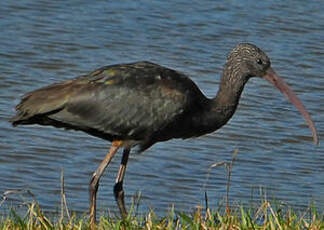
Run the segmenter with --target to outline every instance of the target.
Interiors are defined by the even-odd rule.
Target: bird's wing
[[[180,73],[151,63],[143,62],[130,64],[119,65],[104,67],[89,74],[64,83],[56,84],[33,92],[27,95],[20,106],[18,105],[18,110],[24,107],[26,112],[28,108],[27,104],[31,105],[33,102],[37,102],[37,106],[29,106],[30,117],[39,114],[45,114],[49,118],[79,129],[84,130],[91,129],[112,136],[140,140],[146,138],[171,123],[189,109],[192,102],[192,98],[191,94],[196,90],[200,92],[198,88],[191,80]],[[48,100],[40,100],[40,94],[47,94]]]
[[[70,124],[76,127],[89,128],[118,137],[128,138],[138,140],[146,138],[164,127],[174,120],[188,108],[189,100],[188,91],[183,85],[187,78],[174,71],[155,65],[148,65],[151,63],[138,63],[130,65],[121,65],[103,68],[79,79],[80,88],[74,91],[66,104],[64,109],[57,113],[48,116],[55,120]]]

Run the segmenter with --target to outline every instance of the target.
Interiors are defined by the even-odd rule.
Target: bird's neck
[[[236,109],[242,92],[245,84],[247,81],[248,77],[245,77],[239,69],[231,67],[231,63],[226,63],[221,80],[218,93],[214,98],[210,99],[206,99],[201,105],[200,109],[195,110],[196,112],[185,124],[187,125],[188,129],[185,130],[185,134],[181,135],[181,137],[185,136],[190,137],[195,136],[199,136],[204,134],[213,132],[220,128],[224,125],[230,120],[234,113]]]
[[[240,67],[227,62],[224,69],[221,79],[218,92],[216,96],[213,100],[215,108],[216,107],[232,107],[236,108],[239,102],[239,100],[246,82],[247,82],[248,78],[244,72],[240,71]]]
[[[226,63],[221,79],[219,89],[217,94],[214,98],[210,100],[210,102],[207,114],[210,126],[215,130],[223,126],[230,120],[234,113],[238,105],[240,97],[242,93],[244,86],[248,79],[239,69],[239,67],[236,68],[231,65],[231,63]]]

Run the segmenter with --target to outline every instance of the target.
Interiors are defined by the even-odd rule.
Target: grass
[[[278,229],[310,229],[315,230],[324,229],[324,217],[316,212],[316,208],[310,208],[303,214],[298,214],[290,209],[283,212],[281,208],[274,208],[269,202],[265,201],[256,209],[247,209],[242,206],[236,208],[228,212],[228,210],[220,211],[215,211],[208,209],[199,208],[192,213],[177,212],[172,208],[165,217],[159,217],[152,211],[144,215],[134,216],[132,210],[125,220],[116,217],[102,216],[98,219],[97,229],[145,229],[149,230],[154,229],[158,230],[163,229],[226,229],[230,230],[249,229],[267,229],[271,230]],[[88,218],[87,216],[80,217],[72,216],[63,218],[59,217],[56,222],[47,217],[36,202],[28,204],[27,213],[22,217],[12,211],[9,216],[0,220],[0,229],[86,229],[90,229]]]

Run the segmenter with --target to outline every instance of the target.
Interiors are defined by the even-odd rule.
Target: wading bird
[[[135,146],[139,146],[139,151],[144,151],[156,143],[174,138],[188,138],[200,136],[214,131],[226,124],[233,115],[237,107],[245,83],[252,77],[262,77],[269,81],[283,93],[297,108],[305,118],[312,132],[314,142],[318,144],[318,138],[314,124],[302,103],[284,81],[278,77],[270,65],[270,60],[264,52],[253,44],[243,43],[236,46],[230,53],[224,68],[217,95],[213,99],[206,98],[195,83],[182,73],[150,62],[140,62],[107,66],[98,69],[86,75],[80,76],[74,79],[50,85],[25,94],[22,98],[21,103],[16,106],[17,114],[11,120],[13,125],[27,125],[36,124],[83,131],[89,134],[113,142],[106,156],[92,176],[89,187],[90,199],[90,222],[94,225],[96,218],[96,196],[101,176],[119,148],[123,147],[123,154],[119,170],[114,187],[114,195],[122,216],[127,214],[124,202],[123,180],[130,151]]]

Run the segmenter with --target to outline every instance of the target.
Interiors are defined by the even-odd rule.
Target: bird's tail
[[[28,93],[23,96],[20,103],[15,107],[16,112],[17,111],[16,115],[12,117],[9,121],[15,126],[22,124],[31,124],[36,123],[35,118],[36,120],[45,114],[50,114],[54,113],[63,109],[65,104],[69,98],[71,90],[71,81],[67,81],[58,83],[47,86]]]

